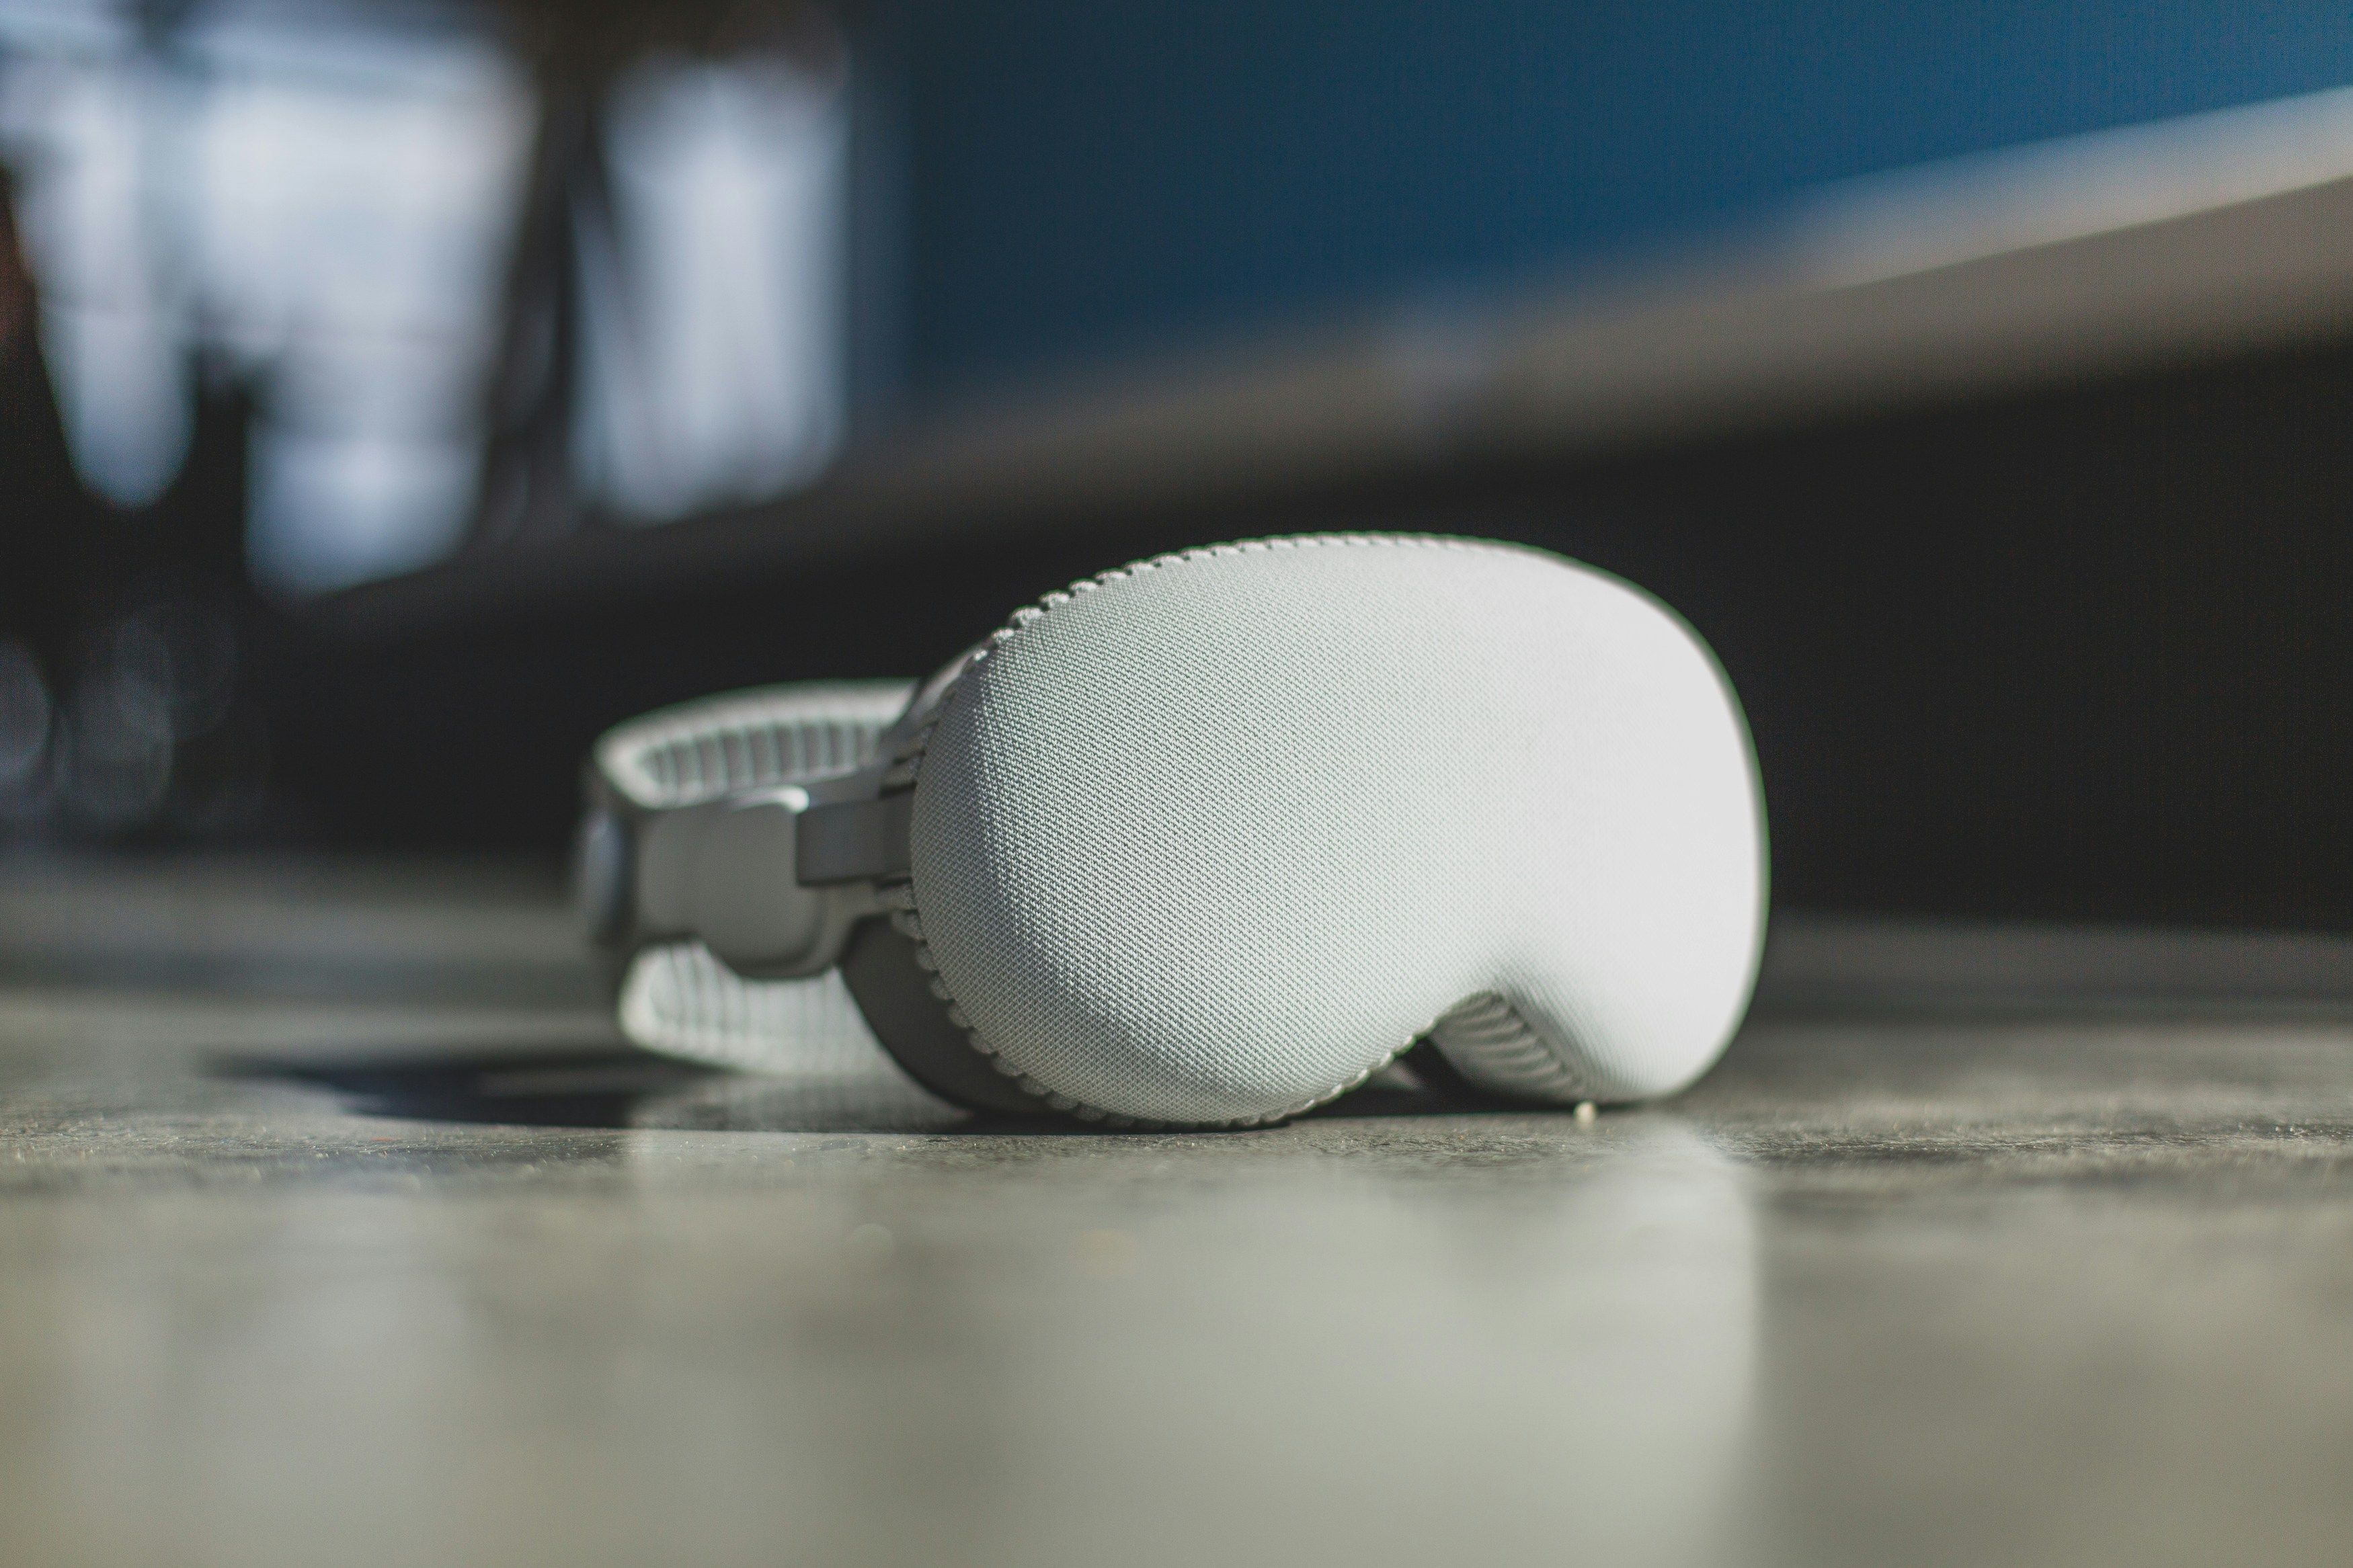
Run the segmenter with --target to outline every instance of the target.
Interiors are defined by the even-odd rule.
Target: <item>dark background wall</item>
[[[1622,574],[1674,604],[1715,647],[1745,702],[1760,752],[1773,826],[1778,901],[1818,908],[2285,926],[2353,925],[2353,622],[2344,608],[2353,564],[2353,348],[2339,344],[1570,464],[1477,465],[1394,484],[1320,487],[1245,507],[1125,510],[1059,521],[974,515],[967,531],[918,548],[874,542],[797,566],[787,558],[681,587],[383,639],[290,645],[274,658],[283,782],[341,842],[556,848],[573,816],[577,761],[599,727],[656,704],[786,676],[923,674],[1039,594],[1130,557],[1207,541],[1322,528],[1438,529],[1535,542]]]
[[[2353,680],[2341,586],[2353,564],[2353,350],[2311,347],[1575,462],[1467,465],[1399,483],[1333,484],[1212,512],[1142,507],[1074,519],[971,515],[946,542],[870,543],[645,594],[322,650],[302,642],[280,660],[281,777],[323,836],[348,842],[554,847],[570,819],[576,758],[598,727],[656,703],[795,675],[922,673],[1038,593],[1138,553],[1222,538],[1323,527],[1441,528],[1531,540],[1622,573],[1681,607],[1722,653],[1753,719],[1773,813],[1778,899],[1810,907],[2280,925],[2353,924],[2353,728],[2340,720]],[[1031,372],[1607,260],[1746,220],[1826,178],[2353,82],[2353,11],[2278,4],[1556,5],[1505,0],[1447,6],[1145,0],[1119,5],[941,0],[885,16],[869,77],[895,103],[904,197],[901,353],[913,399],[1007,384]]]
[[[2353,551],[2353,343],[2320,341],[2093,380],[1574,459],[1466,460],[1383,480],[1335,479],[1232,505],[1014,514],[977,506],[926,537],[840,530],[804,555],[786,520],[739,563],[356,629],[247,601],[247,687],[269,737],[269,836],[305,846],[559,852],[575,819],[579,759],[599,729],[648,708],[735,686],[805,677],[923,673],[1038,594],[1142,553],[1221,539],[1323,528],[1437,529],[1527,540],[1617,571],[1677,605],[1717,648],[1747,705],[1768,787],[1779,901],[1823,909],[2353,927],[2353,637],[2344,607]],[[1765,211],[1811,182],[1954,153],[2353,82],[2353,13],[2297,5],[1652,6],[1009,4],[942,0],[875,15],[865,71],[901,211],[865,218],[901,247],[888,319],[911,401],[1016,384],[1031,372],[1619,258]],[[28,333],[0,355],[0,454],[16,458],[0,562],[23,635],[70,641],[58,605],[100,605],[145,573],[234,574],[242,447],[235,397],[207,405],[204,454],[153,517],[95,518],[71,489]]]

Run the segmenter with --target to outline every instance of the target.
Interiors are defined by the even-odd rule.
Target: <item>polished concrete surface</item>
[[[1784,922],[1759,1014],[1716,1073],[1672,1104],[1600,1115],[1434,1112],[1400,1087],[1275,1131],[1192,1136],[1040,1133],[965,1123],[891,1078],[739,1079],[636,1056],[605,1025],[548,889],[490,871],[251,865],[97,866],[0,859],[0,1561],[10,1564],[1556,1563],[2069,1564],[2347,1561],[2353,1546],[2353,951],[2337,942]]]

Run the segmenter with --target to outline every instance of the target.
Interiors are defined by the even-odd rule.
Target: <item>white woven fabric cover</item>
[[[1620,1100],[1674,1090],[1715,1060],[1746,1007],[1762,942],[1765,868],[1760,795],[1746,730],[1714,658],[1681,621],[1625,584],[1539,552],[1462,541],[1375,536],[1277,540],[1166,557],[1091,581],[1016,616],[946,694],[916,765],[909,921],[975,1045],[1053,1102],[1120,1117],[1187,1124],[1244,1124],[1290,1114],[1345,1090],[1459,1007],[1435,1037],[1474,1078],[1549,1099]]]

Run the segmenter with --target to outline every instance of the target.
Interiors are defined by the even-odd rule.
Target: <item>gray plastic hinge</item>
[[[902,879],[910,874],[910,836],[913,794],[911,789],[872,798],[812,805],[799,814],[796,824],[797,879],[802,885],[815,887],[849,882]]]

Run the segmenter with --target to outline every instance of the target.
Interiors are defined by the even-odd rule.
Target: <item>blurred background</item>
[[[1779,902],[1824,910],[2328,928],[2353,926],[2353,12],[2242,0],[2092,0],[2080,5],[1346,4],[510,0],[0,0],[0,838],[16,846],[559,853],[575,818],[578,761],[599,729],[659,703],[780,679],[924,673],[1033,595],[1144,552],[1266,532],[1368,528],[1461,531],[1535,542],[1626,575],[1676,605],[1717,648],[1747,707],[1767,778]]]

